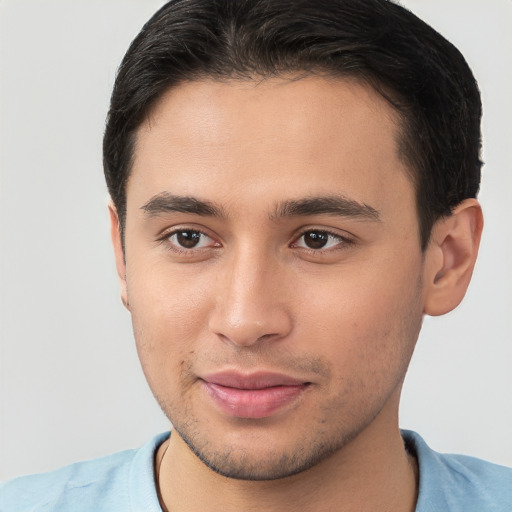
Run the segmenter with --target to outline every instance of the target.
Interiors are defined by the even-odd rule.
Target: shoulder
[[[117,493],[126,477],[126,473],[134,456],[134,451],[126,451],[97,459],[73,464],[51,472],[20,477],[0,484],[0,512],[13,510],[26,511],[33,510],[41,511],[50,510],[65,510],[64,504],[79,503],[85,500],[93,501],[100,496],[107,496]],[[73,510],[80,510],[73,505]]]
[[[97,512],[118,510],[129,511],[142,492],[145,500],[153,498],[158,503],[153,477],[153,456],[156,448],[167,436],[163,434],[155,437],[140,449],[123,451],[101,458],[73,464],[51,472],[20,477],[0,484],[0,512],[60,512],[72,510],[76,512],[93,510]],[[153,510],[150,506],[145,510]]]
[[[407,447],[417,455],[419,469],[419,491],[417,512],[431,512],[439,510],[469,512],[512,512],[512,469],[468,456],[444,454],[438,453],[428,447],[424,440],[416,433],[404,430],[402,433]]]

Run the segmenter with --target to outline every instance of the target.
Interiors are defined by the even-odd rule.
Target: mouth
[[[268,417],[297,401],[311,384],[282,374],[262,372],[258,373],[246,374],[235,372],[223,372],[204,376],[202,380],[203,386],[209,398],[227,415],[240,418],[255,419]]]

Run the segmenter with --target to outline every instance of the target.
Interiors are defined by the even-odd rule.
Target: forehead
[[[335,192],[356,196],[357,200],[378,202],[383,196],[385,185],[407,177],[406,165],[399,159],[398,146],[399,120],[397,114],[381,96],[368,86],[354,80],[306,77],[300,79],[278,78],[256,81],[226,81],[204,80],[184,83],[167,91],[154,106],[150,114],[138,130],[132,171],[127,188],[128,202],[132,196],[148,197],[166,190],[183,195],[198,195],[198,190],[213,191],[227,200],[249,192],[269,193],[269,185],[278,194],[286,193],[289,197],[306,195],[307,191],[325,194]]]

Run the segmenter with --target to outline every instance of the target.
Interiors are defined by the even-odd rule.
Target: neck
[[[406,451],[395,420],[393,428],[383,428],[386,418],[378,417],[371,424],[341,450],[310,469],[291,477],[270,481],[243,481],[224,477],[211,470],[199,460],[177,433],[173,432],[170,440],[160,447],[156,457],[157,475],[162,506],[167,512],[206,512],[222,510],[226,512],[243,510],[248,512],[309,511],[321,512],[334,509],[346,512],[367,512],[377,510],[399,512],[414,512],[417,496],[417,477],[416,462]]]

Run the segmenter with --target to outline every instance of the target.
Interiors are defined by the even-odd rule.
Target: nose
[[[263,251],[253,250],[241,250],[223,264],[223,270],[218,274],[216,302],[209,319],[209,330],[223,340],[239,347],[249,347],[264,341],[277,340],[286,337],[292,329],[291,304],[287,299],[289,288],[286,284],[286,272],[274,258]]]

